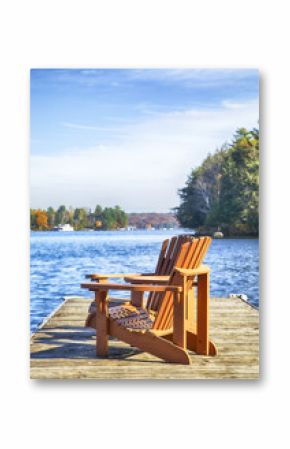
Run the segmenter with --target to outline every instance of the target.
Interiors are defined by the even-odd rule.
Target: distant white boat
[[[136,226],[128,226],[124,229],[127,231],[133,231],[137,229]]]
[[[53,231],[59,231],[57,232],[64,231],[62,232],[74,231],[74,228],[69,224],[60,224],[56,226],[53,229]]]

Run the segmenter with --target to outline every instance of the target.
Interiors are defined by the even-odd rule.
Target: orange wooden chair
[[[96,312],[96,350],[98,356],[107,356],[108,350],[108,335],[112,336],[140,349],[161,358],[165,361],[186,364],[190,364],[188,349],[194,351],[198,354],[215,355],[217,351],[214,343],[209,340],[209,268],[201,264],[211,241],[209,237],[197,239],[192,238],[185,243],[181,242],[170,251],[174,263],[169,275],[162,274],[147,276],[143,275],[139,276],[134,275],[125,277],[127,284],[120,284],[105,282],[93,282],[81,284],[81,287],[95,292]],[[131,292],[131,302],[120,306],[108,306],[108,294],[109,290],[127,290]],[[195,279],[197,288],[197,312],[195,320],[194,313],[194,299],[192,294],[187,294],[192,290]],[[166,259],[166,250],[161,258],[162,250],[158,262],[160,262],[159,271]],[[147,305],[144,300],[144,292],[150,292]]]
[[[187,234],[181,234],[181,235],[172,237],[171,239],[166,239],[162,244],[159,256],[154,273],[146,273],[142,274],[134,273],[128,273],[126,274],[122,273],[102,274],[98,273],[88,274],[85,276],[95,282],[103,283],[106,282],[111,278],[127,278],[130,276],[166,275],[170,275],[174,267],[177,255],[182,243],[192,241],[192,236]],[[94,300],[91,304],[86,322],[86,326],[95,328],[96,324],[96,304]],[[132,291],[131,300],[133,304],[137,301],[138,294]],[[118,303],[126,301],[126,299],[109,298],[110,302],[116,302]],[[151,292],[148,299],[150,301],[152,297],[153,293]]]

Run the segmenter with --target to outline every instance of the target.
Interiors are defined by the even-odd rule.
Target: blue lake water
[[[35,330],[40,323],[62,302],[64,296],[82,296],[91,297],[92,293],[82,290],[79,285],[84,279],[86,273],[99,272],[150,272],[154,271],[161,244],[163,240],[185,230],[172,231],[136,231],[62,232],[31,232],[30,260],[31,286],[31,331]],[[259,302],[259,245],[257,239],[222,239],[213,241],[204,262],[211,266],[211,296],[226,297],[233,293],[241,293],[246,294],[253,305],[258,306]],[[124,297],[124,292],[114,294]]]

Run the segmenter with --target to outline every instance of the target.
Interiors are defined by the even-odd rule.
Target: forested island
[[[259,130],[255,128],[249,131],[241,127],[235,134],[232,142],[223,146],[213,154],[208,156],[200,166],[192,170],[184,187],[178,191],[182,202],[175,210],[181,226],[194,229],[201,234],[210,234],[220,230],[225,236],[250,236],[257,237],[259,230]]]

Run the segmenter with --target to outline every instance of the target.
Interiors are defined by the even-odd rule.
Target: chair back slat
[[[165,257],[166,251],[167,248],[169,243],[169,239],[167,239],[163,241],[160,253],[156,267],[155,272],[156,274],[160,274],[161,273],[161,269],[163,265]]]
[[[208,240],[204,237],[198,239],[198,243],[192,256],[191,265],[192,268],[194,268],[199,265],[198,264],[198,263],[202,258],[204,252],[203,249],[204,245],[206,245],[206,240]]]
[[[174,238],[171,238],[165,257],[164,262],[162,265],[160,273],[157,274],[163,275],[167,275],[168,273],[168,269],[170,262],[171,257],[175,246],[177,242],[177,237],[172,237]]]
[[[195,267],[199,266],[203,260],[206,254],[211,243],[211,238],[204,238],[203,244],[201,250],[197,259],[195,262]]]
[[[192,239],[191,244],[187,253],[185,260],[184,260],[182,265],[184,268],[187,267],[191,266],[192,262],[192,259],[194,255],[196,248],[198,244],[198,239]]]
[[[211,242],[211,237],[193,238],[191,242],[186,242],[181,245],[174,267],[192,269],[197,268],[201,263]],[[155,309],[157,312],[156,318],[154,322],[153,329],[168,329],[172,327],[173,323],[173,294],[169,291],[164,293],[158,294],[158,304],[154,303]],[[181,277],[176,271],[172,271],[169,283],[173,285],[180,285],[182,281]],[[187,283],[187,288],[190,289],[193,285],[193,281],[191,278]]]
[[[175,246],[170,257],[170,261],[167,267],[167,275],[170,275],[175,265],[176,259],[178,255],[182,244],[188,241],[191,241],[192,239],[193,238],[187,235],[179,235],[177,239],[175,245]]]

